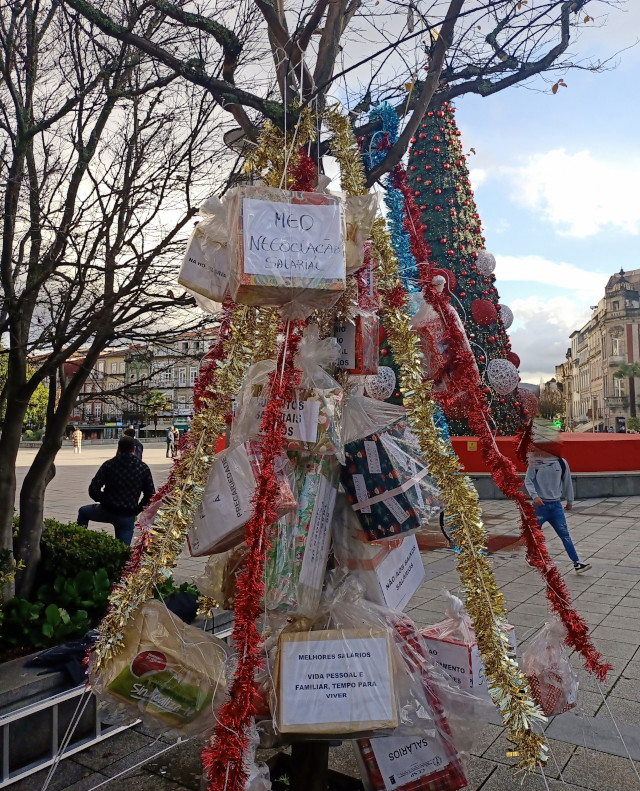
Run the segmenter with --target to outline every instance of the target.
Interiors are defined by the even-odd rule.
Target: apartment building
[[[565,422],[568,428],[578,431],[625,431],[627,419],[637,411],[640,392],[640,378],[635,378],[632,388],[628,379],[613,376],[623,363],[630,364],[640,360],[640,269],[627,272],[621,271],[608,279],[604,296],[593,309],[592,316],[582,328],[571,334],[565,362],[556,367],[556,379],[561,383],[565,407]],[[633,397],[636,403],[630,403]]]

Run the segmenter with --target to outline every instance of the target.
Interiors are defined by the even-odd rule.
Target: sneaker
[[[587,563],[577,562],[574,565],[574,569],[577,574],[584,573],[592,568],[591,564]]]

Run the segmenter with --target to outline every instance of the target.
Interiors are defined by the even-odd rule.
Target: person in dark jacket
[[[129,426],[128,428],[123,431],[123,436],[127,436],[133,438],[135,445],[134,453],[141,461],[143,454],[143,444],[136,438],[135,434],[135,430],[133,426]]]
[[[89,496],[98,502],[94,504],[80,507],[77,519],[79,525],[88,527],[89,521],[113,524],[116,537],[129,546],[132,540],[136,517],[148,503],[155,492],[152,476],[149,467],[136,456],[134,439],[124,435],[119,441],[117,455],[103,463],[89,486]]]

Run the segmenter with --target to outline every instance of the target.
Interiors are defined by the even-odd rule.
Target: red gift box
[[[340,346],[340,355],[337,362],[338,367],[354,375],[372,375],[378,373],[378,362],[379,358],[378,349],[379,320],[376,313],[362,313],[355,318],[355,323],[347,322],[341,322],[335,326],[335,336]]]

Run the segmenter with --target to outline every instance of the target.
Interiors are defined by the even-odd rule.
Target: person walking
[[[574,570],[579,574],[589,570],[592,565],[581,561],[570,536],[561,501],[564,497],[566,501],[565,511],[571,511],[573,506],[573,488],[569,466],[565,460],[544,451],[536,450],[530,453],[528,459],[528,467],[525,479],[525,486],[533,501],[538,523],[541,528],[546,521],[550,524],[562,542],[568,555],[573,562]]]
[[[135,447],[134,453],[138,459],[142,460],[143,452],[143,444],[136,438],[136,434],[134,426],[130,426],[123,431],[123,436],[128,436],[134,439]]]
[[[81,454],[82,448],[83,432],[77,427],[72,434],[73,444],[74,450],[74,454]]]
[[[136,457],[134,439],[129,436],[124,436],[119,440],[117,455],[102,464],[89,486],[89,496],[97,503],[79,507],[77,519],[78,525],[87,527],[90,521],[113,524],[116,538],[130,546],[133,535],[136,517],[150,501],[155,491],[153,480],[149,466]]]
[[[166,456],[167,458],[175,456],[175,439],[174,428],[172,424],[166,431],[166,442],[167,446],[166,451]]]
[[[179,448],[180,432],[178,428],[174,428],[174,448],[173,453],[174,457],[179,457],[179,452],[180,454]]]

